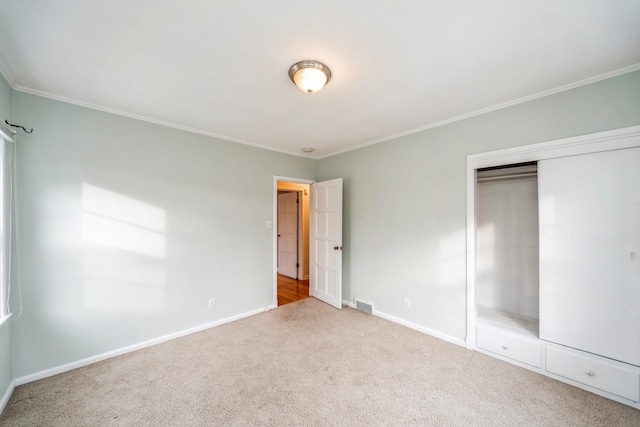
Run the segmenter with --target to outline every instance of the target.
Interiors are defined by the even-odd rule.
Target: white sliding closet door
[[[540,161],[538,165],[539,180],[540,238],[540,338],[635,365],[640,365],[640,147]]]

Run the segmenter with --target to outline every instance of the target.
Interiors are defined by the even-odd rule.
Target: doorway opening
[[[302,203],[298,203],[302,212],[298,218],[299,230],[298,241],[302,240],[296,253],[303,253],[298,259],[299,264],[295,269],[297,278],[302,276],[302,280],[309,279],[308,295],[318,299],[338,309],[342,309],[342,245],[343,182],[342,177],[320,182],[275,176],[274,181],[273,215],[275,226],[273,230],[273,302],[270,308],[276,308],[278,304],[278,264],[279,260],[278,245],[278,185],[284,190],[300,191],[302,195]],[[295,189],[287,186],[305,184]],[[267,227],[271,229],[271,221],[267,221]],[[306,237],[308,243],[303,242]]]
[[[309,297],[310,255],[309,249],[310,191],[310,186],[312,182],[292,179],[276,179],[275,220],[275,244],[276,288],[274,305],[278,306],[293,302]]]

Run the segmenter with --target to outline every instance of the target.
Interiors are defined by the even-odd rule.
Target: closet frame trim
[[[476,219],[477,169],[517,163],[522,163],[606,151],[636,147],[640,147],[640,125],[629,127],[526,145],[471,155],[467,155],[466,214],[466,283],[467,299],[466,308],[467,324],[465,343],[467,349],[476,349],[476,230],[477,226]]]

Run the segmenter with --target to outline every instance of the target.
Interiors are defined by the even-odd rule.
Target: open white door
[[[298,196],[297,192],[278,194],[278,263],[277,270],[279,274],[292,278],[297,279],[298,263],[298,250],[297,246],[298,238]]]
[[[310,295],[323,301],[339,309],[342,308],[342,178],[318,183],[311,184],[311,200],[310,249],[311,263],[310,286]]]

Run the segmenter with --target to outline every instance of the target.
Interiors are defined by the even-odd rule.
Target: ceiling
[[[416,131],[520,101],[640,68],[640,0],[499,0],[477,1],[447,0],[325,0],[321,1],[193,0],[169,1],[151,0],[0,0],[0,71],[15,89],[235,141],[308,157],[319,158]],[[323,90],[310,96],[298,90],[288,78],[288,67],[304,58],[323,61],[332,70],[332,79]],[[303,154],[302,147],[314,147],[314,153]]]

